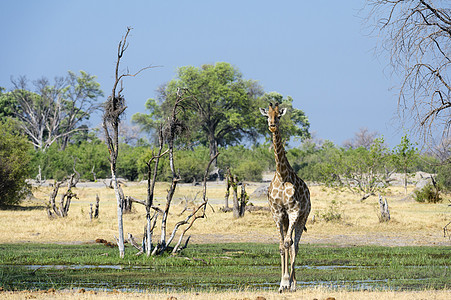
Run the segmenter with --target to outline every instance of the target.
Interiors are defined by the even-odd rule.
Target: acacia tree
[[[188,133],[178,141],[190,145],[202,144],[209,147],[211,158],[217,154],[219,146],[237,145],[245,139],[255,140],[267,132],[267,128],[259,115],[258,107],[262,106],[262,102],[272,101],[276,98],[287,106],[291,106],[292,100],[289,96],[286,100],[278,93],[263,94],[262,88],[256,81],[246,80],[238,69],[225,62],[219,62],[213,65],[203,65],[199,68],[192,66],[178,68],[177,77],[159,89],[157,100],[149,99],[145,105],[150,114],[135,114],[131,120],[140,125],[146,131],[158,128],[159,124],[167,119],[176,100],[177,89],[185,89],[192,97],[184,102],[185,112],[183,116],[183,121],[189,129]],[[308,134],[308,121],[304,114],[301,110],[291,109],[292,118],[286,118],[291,121],[284,123],[287,128],[284,132],[293,135],[304,137]]]
[[[1,102],[5,105],[11,106],[12,116],[18,120],[20,126],[36,149],[44,151],[56,141],[60,140],[63,150],[66,146],[71,136],[78,131],[82,130],[86,130],[87,126],[82,126],[84,121],[88,119],[93,111],[99,108],[97,97],[104,95],[100,88],[100,84],[95,81],[95,77],[83,71],[78,76],[73,72],[69,71],[67,77],[56,77],[52,84],[47,78],[43,78],[33,81],[34,91],[30,89],[28,79],[24,76],[11,80],[14,87],[13,91],[1,95]]]
[[[386,187],[387,177],[385,170],[390,154],[387,148],[385,147],[383,138],[376,138],[369,150],[363,147],[346,149],[344,148],[338,149],[332,148],[330,155],[328,155],[327,160],[322,166],[322,173],[327,184],[333,186],[344,187],[355,193],[360,192],[362,196],[360,200],[362,201]]]
[[[427,141],[432,141],[435,136],[441,133],[442,137],[448,136],[451,123],[451,85],[449,71],[451,60],[451,13],[449,1],[417,0],[367,0],[370,10],[367,22],[372,23],[373,27],[383,38],[381,48],[389,53],[391,65],[395,71],[401,74],[402,80],[399,91],[398,110],[401,117],[406,121],[412,121],[412,127]]]

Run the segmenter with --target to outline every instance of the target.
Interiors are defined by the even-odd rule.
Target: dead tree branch
[[[112,177],[112,184],[114,188],[117,201],[118,231],[119,231],[118,243],[119,253],[122,259],[124,256],[124,244],[123,221],[122,215],[123,213],[123,209],[124,197],[121,197],[120,190],[118,184],[116,172],[116,167],[119,150],[119,126],[122,114],[126,109],[125,99],[122,93],[123,89],[122,84],[122,80],[124,77],[135,76],[141,72],[152,67],[152,65],[141,69],[137,72],[133,74],[129,73],[119,74],[119,70],[121,59],[128,47],[127,39],[132,28],[128,27],[125,35],[118,44],[115,72],[115,79],[111,93],[104,105],[103,126],[105,137],[105,141],[107,145],[109,153],[109,159]],[[122,86],[118,89],[119,82]]]

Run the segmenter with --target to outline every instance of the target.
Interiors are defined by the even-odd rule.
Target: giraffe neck
[[[276,169],[276,173],[277,173],[283,178],[284,178],[288,175],[291,168],[285,154],[284,146],[283,145],[281,136],[279,130],[277,129],[273,134],[273,141],[275,157]]]

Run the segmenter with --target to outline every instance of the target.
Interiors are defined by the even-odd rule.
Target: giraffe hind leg
[[[295,235],[293,244],[290,248],[290,291],[296,291],[296,282],[297,284],[295,273],[295,262],[299,248],[299,242],[303,232],[305,230],[305,226],[306,220],[303,220],[297,224],[295,228],[294,233]]]

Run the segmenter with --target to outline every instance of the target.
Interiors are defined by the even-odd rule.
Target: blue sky
[[[117,45],[128,26],[133,27],[129,40],[130,44],[121,65],[133,72],[149,64],[163,66],[145,71],[135,78],[128,78],[124,81],[128,120],[135,112],[144,112],[144,101],[155,96],[157,87],[174,78],[177,67],[189,65],[199,66],[206,63],[229,62],[240,70],[246,79],[258,80],[267,92],[274,91],[293,98],[295,107],[304,111],[310,120],[312,130],[318,138],[331,140],[339,146],[362,127],[381,133],[391,147],[399,143],[403,134],[396,116],[397,100],[396,89],[399,79],[390,75],[387,57],[374,55],[374,49],[378,42],[376,37],[367,35],[362,23],[364,0],[332,1],[254,1],[248,0],[204,1],[106,1],[17,0],[0,2],[0,26],[2,33],[0,52],[0,86],[11,89],[10,77],[24,75],[33,80],[44,76],[50,78],[65,75],[69,69],[76,72],[83,70],[96,76],[105,94],[109,94],[112,87]],[[96,126],[101,122],[100,115],[92,117],[91,126]]]

